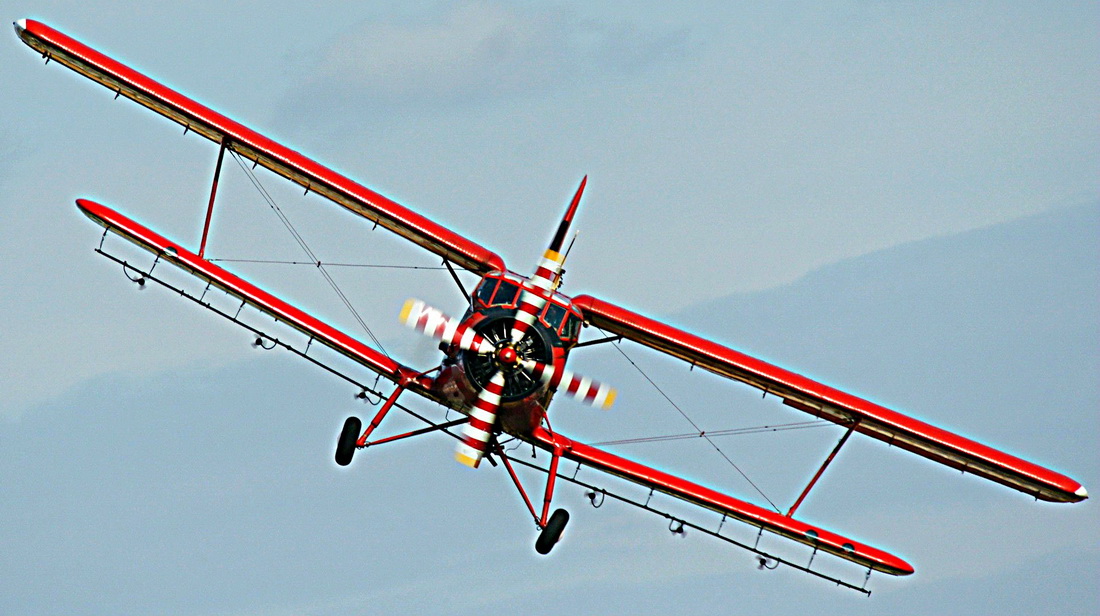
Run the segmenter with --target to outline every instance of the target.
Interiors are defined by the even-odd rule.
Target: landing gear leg
[[[540,533],[535,545],[536,551],[540,554],[547,555],[558,542],[562,535],[569,518],[569,513],[564,509],[557,509],[550,517],[547,523]]]
[[[347,466],[351,461],[356,448],[366,445],[368,437],[381,422],[396,402],[397,399],[405,389],[410,381],[402,381],[382,406],[365,431],[360,434],[362,427],[362,421],[355,417],[349,417],[346,421],[338,441],[335,457],[335,461],[342,466]]]
[[[536,550],[539,554],[547,555],[560,540],[569,518],[569,514],[566,510],[558,508],[550,515],[550,506],[554,490],[558,465],[564,449],[557,445],[552,452],[542,512],[539,516],[519,479],[507,455],[498,443],[494,443],[494,448],[533,517],[540,532],[535,545]]]
[[[561,537],[569,518],[568,512],[563,509],[556,509],[548,519],[549,510],[557,476],[557,468],[563,452],[561,446],[555,446],[552,455],[548,471],[548,477],[541,519],[541,525],[542,529],[536,543],[536,551],[541,554],[548,554]]]

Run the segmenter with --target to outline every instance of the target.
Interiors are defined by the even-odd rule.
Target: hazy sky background
[[[71,2],[10,2],[7,19],[38,18],[498,251],[516,271],[530,271],[582,175],[590,175],[564,291],[587,292],[678,323],[807,374],[1069,473],[1095,491],[1100,475],[1096,446],[1100,400],[1100,7],[1095,3],[929,6],[897,3],[786,4],[781,7],[504,3],[283,7],[228,2],[91,6]],[[672,539],[660,519],[610,504],[594,513],[574,489],[561,494],[575,521],[550,559],[535,557],[533,528],[502,472],[458,468],[442,436],[368,453],[344,471],[331,462],[332,442],[346,414],[368,415],[344,385],[287,354],[254,352],[245,333],[158,289],[138,291],[92,250],[98,231],[72,205],[77,196],[96,198],[185,243],[197,244],[217,147],[63,68],[46,66],[10,32],[1,44],[0,219],[0,307],[8,324],[0,338],[0,548],[0,606],[21,613],[325,614],[418,607],[427,614],[482,610],[666,613],[674,609],[790,613],[1093,613],[1100,610],[1100,519],[1093,504],[1046,505],[863,439],[853,440],[800,511],[809,520],[904,556],[918,569],[910,579],[871,578],[871,600],[788,571],[758,572],[747,554],[696,534]],[[556,427],[585,441],[680,432],[688,427],[616,353],[608,347],[575,357],[576,368],[621,387],[613,414],[556,404]],[[334,273],[386,348],[410,364],[430,366],[433,347],[396,325],[395,313],[409,295],[457,313],[462,301],[445,273],[356,270]],[[329,261],[436,265],[434,258],[265,173],[259,176],[319,255]],[[803,420],[774,401],[626,345],[667,392],[710,430]],[[301,258],[297,248],[234,164],[226,160],[210,254],[217,257]],[[728,452],[781,506],[789,503],[841,433],[822,428],[729,441]],[[350,317],[315,272],[256,265],[237,271],[360,336]],[[691,444],[617,450],[760,501],[713,451]]]

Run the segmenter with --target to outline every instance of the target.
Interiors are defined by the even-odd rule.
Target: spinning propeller
[[[463,429],[464,441],[457,448],[456,459],[475,468],[486,452],[503,394],[507,378],[515,377],[532,379],[548,385],[552,391],[562,391],[586,403],[608,409],[613,403],[617,392],[609,386],[576,374],[571,371],[527,357],[529,347],[522,338],[518,344],[507,337],[500,338],[495,344],[457,319],[449,316],[419,300],[410,299],[405,304],[400,317],[403,323],[448,345],[454,345],[491,361],[495,369],[491,377],[481,390],[470,414],[470,420]]]
[[[496,335],[486,331],[485,335],[419,300],[408,299],[399,318],[406,325],[441,341],[449,346],[453,345],[474,355],[491,371],[491,378],[478,384],[481,388],[470,414],[470,419],[463,429],[463,442],[457,447],[456,460],[476,468],[487,451],[502,400],[508,384],[520,382],[545,384],[553,392],[560,391],[591,405],[607,408],[613,404],[617,392],[609,386],[576,374],[560,366],[540,361],[540,353],[534,352],[536,333],[530,330],[560,281],[564,259],[560,249],[586,184],[586,177],[575,194],[554,238],[534,274],[522,288],[516,312],[510,327]]]

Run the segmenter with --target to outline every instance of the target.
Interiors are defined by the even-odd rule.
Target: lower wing
[[[768,510],[689,481],[572,440],[562,435],[539,428],[529,438],[537,446],[551,452],[559,450],[563,458],[678,498],[692,504],[709,509],[743,522],[871,569],[893,575],[908,575],[913,573],[913,567],[902,559],[884,551],[773,511]]]
[[[299,331],[361,365],[396,383],[412,381],[414,391],[427,395],[426,388],[416,387],[418,371],[403,365],[377,350],[323,322],[249,282],[202,258],[112,209],[89,200],[79,199],[76,204],[84,214],[105,228],[157,256],[159,260],[167,261]]]

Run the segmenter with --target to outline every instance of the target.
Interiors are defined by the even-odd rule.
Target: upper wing
[[[266,137],[200,104],[46,25],[32,20],[21,20],[15,24],[19,37],[49,60],[54,60],[215,142],[224,142],[228,148],[276,173],[285,177],[412,241],[449,261],[476,273],[506,269],[503,260],[498,255],[377,193]]]
[[[1061,474],[846,393],[721,345],[590,296],[574,297],[574,304],[579,307],[590,324],[679,358],[723,376],[744,382],[782,398],[787,405],[846,426],[855,423],[855,430],[948,466],[978,475],[1048,501],[1077,502],[1087,498],[1087,492],[1080,483]]]

